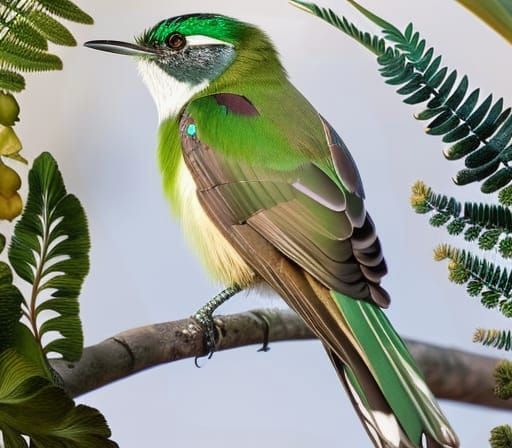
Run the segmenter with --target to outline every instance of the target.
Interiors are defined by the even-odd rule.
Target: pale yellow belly
[[[236,284],[246,288],[254,282],[255,276],[253,271],[245,262],[215,226],[204,211],[197,197],[195,183],[183,159],[181,159],[178,171],[176,198],[178,199],[178,211],[185,236],[198,254],[206,268],[215,280],[227,286]]]

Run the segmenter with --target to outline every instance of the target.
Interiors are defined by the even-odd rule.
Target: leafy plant
[[[512,171],[508,167],[508,163],[512,158],[512,122],[511,109],[503,107],[503,98],[494,102],[492,94],[479,103],[480,89],[469,90],[469,81],[467,76],[459,77],[456,70],[449,71],[441,62],[441,56],[436,56],[433,48],[428,46],[410,23],[403,33],[388,22],[378,17],[352,0],[347,0],[368,18],[383,29],[383,39],[360,31],[345,18],[340,18],[331,10],[320,8],[313,4],[296,0],[291,2],[322,18],[351,37],[364,35],[364,41],[371,43],[370,49],[378,56],[377,61],[381,67],[379,71],[389,85],[400,86],[397,93],[406,97],[403,101],[411,105],[426,103],[426,108],[414,116],[419,120],[431,120],[425,129],[428,135],[443,136],[443,141],[451,145],[443,153],[448,160],[465,159],[466,168],[458,172],[454,179],[459,186],[478,181],[484,181],[481,188],[483,193],[492,193],[503,187],[512,181]]]
[[[92,24],[94,19],[69,0],[0,0],[0,171],[13,170],[2,163],[2,155],[26,164],[26,160],[20,154],[22,145],[13,128],[19,116],[19,106],[15,98],[8,92],[21,92],[26,86],[23,72],[58,70],[62,69],[62,62],[59,57],[48,51],[48,43],[75,47],[76,42],[69,30],[57,20],[61,18],[84,24]],[[12,220],[20,214],[22,209],[21,197],[16,193],[20,186],[14,181],[9,185],[0,181],[0,219]]]
[[[490,309],[497,308],[507,317],[512,317],[512,297],[511,293],[512,287],[512,276],[508,270],[480,258],[467,251],[454,248],[446,244],[442,244],[435,251],[435,260],[440,261],[448,259],[449,261],[450,280],[458,284],[467,284],[467,291],[470,296],[474,297],[478,296],[485,307]]]
[[[25,80],[20,72],[58,70],[62,69],[62,62],[59,57],[48,52],[48,41],[59,45],[72,46],[77,44],[71,33],[55,17],[62,18],[79,23],[92,24],[93,20],[90,16],[69,0],[0,0],[0,90],[19,92],[25,88]]]
[[[430,224],[435,227],[445,227],[448,233],[453,236],[461,235],[468,242],[477,242],[480,250],[487,251],[497,249],[503,258],[512,258],[512,213],[509,207],[499,205],[469,202],[463,204],[452,197],[435,193],[426,185],[419,180],[412,188],[411,204],[417,213],[430,215]]]
[[[47,355],[55,351],[68,361],[77,361],[82,353],[83,339],[79,315],[78,296],[89,266],[88,254],[90,245],[85,213],[77,198],[67,192],[56,162],[49,153],[44,153],[35,160],[29,175],[29,196],[22,216],[15,228],[9,251],[9,261],[18,275],[32,286],[30,297],[26,300],[14,285],[11,267],[6,263],[0,262],[0,409],[0,428],[6,448],[47,448],[57,446],[65,448],[109,448],[118,446],[109,439],[111,434],[103,416],[95,409],[75,404],[59,386],[59,379],[52,370]],[[43,336],[51,331],[58,332],[61,336],[43,344]],[[45,321],[41,315],[43,311],[51,311],[57,316]],[[5,238],[0,236],[0,253],[5,247]],[[28,321],[30,328],[25,325],[24,320]]]
[[[490,346],[494,348],[507,350],[507,351],[512,349],[512,335],[510,331],[481,329],[477,329],[474,334],[473,341],[481,344],[485,346]]]
[[[423,110],[415,114],[415,119],[429,121],[426,130],[427,134],[441,137],[448,147],[442,152],[447,160],[464,159],[465,167],[455,175],[454,180],[458,186],[481,181],[481,191],[485,194],[499,192],[500,205],[475,202],[460,202],[455,198],[433,192],[424,182],[417,182],[412,189],[411,205],[417,213],[429,216],[432,227],[443,227],[450,235],[462,237],[466,242],[476,244],[480,250],[499,252],[504,264],[492,263],[475,255],[469,251],[458,249],[446,244],[440,245],[434,252],[435,260],[448,260],[449,277],[451,281],[465,286],[470,297],[478,297],[485,307],[499,310],[507,317],[512,318],[512,271],[507,261],[512,257],[512,193],[512,169],[508,166],[512,158],[512,121],[511,108],[505,108],[503,99],[494,100],[491,94],[480,100],[480,89],[470,89],[468,76],[459,76],[457,70],[450,70],[442,64],[442,60],[410,24],[403,31],[364,8],[353,0],[348,0],[358,11],[382,29],[382,37],[362,31],[344,17],[340,17],[331,10],[300,0],[291,0],[291,3],[321,18],[361,44],[376,55],[380,73],[388,84],[396,87],[404,102],[411,105],[425,104]],[[460,0],[467,6],[479,13],[508,38],[512,37],[511,3],[500,0],[485,2]],[[512,338],[510,330],[490,330],[478,329],[474,335],[474,341],[499,349],[512,350]],[[496,370],[496,394],[505,399],[512,397],[512,363],[504,362]],[[493,429],[490,444],[496,448],[512,447],[512,430],[508,425]]]
[[[7,350],[0,354],[0,428],[6,448],[28,448],[29,444],[23,437],[30,437],[30,447],[41,448],[49,447],[76,448],[113,448],[118,446],[109,439],[111,433],[103,416],[95,409],[81,405],[76,406],[72,399],[68,397],[63,389],[54,385],[42,375],[39,369],[14,350]]]
[[[83,281],[88,272],[90,244],[85,213],[80,203],[76,197],[67,193],[62,178],[55,161],[49,153],[43,153],[34,163],[29,175],[29,194],[24,213],[15,228],[9,253],[10,262],[18,275],[32,286],[31,298],[24,302],[24,310],[36,339],[45,353],[58,352],[68,361],[77,361],[81,355],[83,344],[83,338],[79,315],[78,298]],[[42,341],[43,336],[50,331],[58,331],[63,336],[44,345]],[[42,311],[53,311],[58,315],[40,324]],[[52,291],[48,300],[40,300],[44,291]]]
[[[22,314],[21,305],[23,297],[19,290],[13,284],[13,277],[12,272],[8,264],[0,262],[0,349],[0,353],[15,344],[16,325],[17,326]],[[0,255],[3,251],[6,243],[5,237],[0,234]]]

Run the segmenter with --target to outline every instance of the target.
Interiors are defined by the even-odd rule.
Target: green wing
[[[369,299],[382,306],[388,306],[389,296],[379,285],[381,278],[386,272],[386,266],[372,220],[366,212],[364,205],[364,193],[357,169],[347,149],[337,134],[313,109],[305,99],[290,108],[292,117],[280,103],[291,98],[269,98],[266,104],[259,94],[254,104],[240,95],[223,94],[220,98],[214,95],[195,100],[186,110],[196,127],[196,138],[215,150],[208,153],[208,160],[202,160],[216,190],[228,205],[239,223],[246,223],[256,230],[284,254],[326,286],[358,299]],[[287,90],[288,95],[301,95],[297,92]],[[301,116],[297,127],[296,117]]]

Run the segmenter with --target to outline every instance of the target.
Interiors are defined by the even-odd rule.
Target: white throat
[[[197,93],[203,90],[208,86],[209,82],[206,80],[196,85],[180,81],[172,77],[154,63],[146,61],[139,61],[139,71],[144,82],[148,88],[156,104],[160,123],[168,118],[177,116],[190,99]]]

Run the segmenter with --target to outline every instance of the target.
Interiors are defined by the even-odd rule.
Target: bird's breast
[[[203,263],[214,279],[225,285],[232,285],[236,284],[245,287],[250,285],[254,282],[255,274],[217,228],[203,208],[197,196],[197,190],[195,182],[182,157],[177,168],[177,176],[176,189],[174,197],[178,202],[177,211],[179,215],[183,231],[187,239],[198,253]]]

